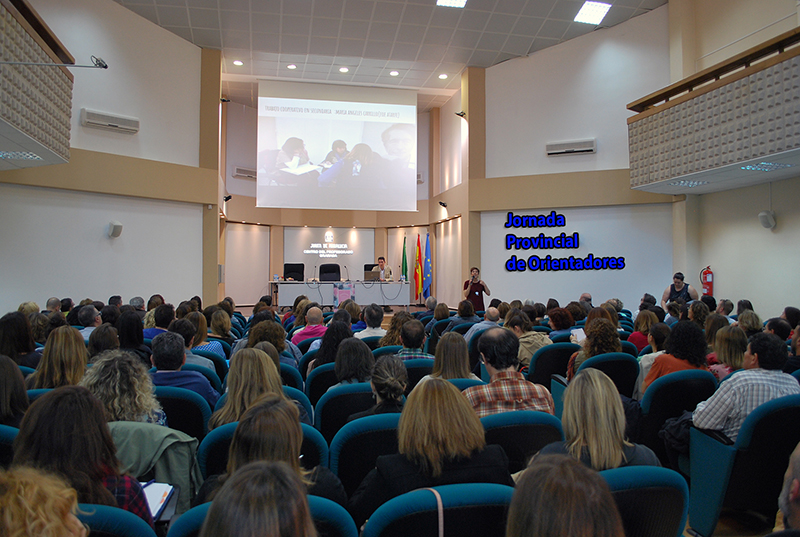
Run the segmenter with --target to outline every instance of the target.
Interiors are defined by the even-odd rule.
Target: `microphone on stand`
[[[348,265],[344,265],[345,270],[346,268],[347,276],[347,280],[345,281],[350,281],[349,270],[347,266]]]
[[[317,265],[315,264],[312,274],[312,282],[315,279],[316,275],[316,271]]]

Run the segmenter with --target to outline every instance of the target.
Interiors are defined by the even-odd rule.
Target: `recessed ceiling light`
[[[574,19],[575,22],[586,23],[586,24],[599,25],[607,13],[611,6],[612,5],[606,3],[593,1],[586,1],[583,5]]]
[[[242,221],[243,224],[247,223],[245,222],[247,221]]]
[[[671,182],[667,185],[672,186],[692,188],[703,185],[708,184],[708,181],[693,181],[682,180],[678,181]]]
[[[41,157],[31,152],[21,151],[0,151],[0,159],[9,160],[43,160]]]
[[[447,7],[464,8],[467,0],[437,0],[437,6]]]
[[[768,172],[790,167],[793,165],[789,164],[777,163],[765,162],[761,162],[753,165],[742,166],[741,169],[748,171],[757,171]]]
[[[294,64],[291,64],[287,65],[287,67],[288,69],[293,70],[297,69],[297,65]]]
[[[444,73],[438,75],[438,78],[443,80],[448,78],[448,75]]]
[[[399,72],[397,71],[392,71],[388,74],[390,74],[390,76],[395,77],[399,75]]]
[[[347,67],[340,67],[339,70],[340,73],[345,73],[349,72],[349,68]]]
[[[244,63],[240,60],[235,60],[234,59],[233,64],[237,66],[242,66],[243,64]]]

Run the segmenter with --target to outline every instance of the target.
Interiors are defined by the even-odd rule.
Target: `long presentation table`
[[[335,283],[347,283],[352,284],[354,294],[353,299],[361,306],[373,303],[383,306],[387,305],[408,306],[410,302],[411,287],[409,282],[352,281],[348,282],[286,281],[270,281],[273,303],[279,307],[292,306],[296,296],[303,294],[322,305],[333,305]]]

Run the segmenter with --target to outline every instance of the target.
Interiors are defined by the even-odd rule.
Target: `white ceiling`
[[[460,74],[466,66],[489,67],[512,58],[523,56],[600,28],[613,26],[665,4],[668,0],[603,0],[613,5],[600,27],[572,22],[583,2],[575,0],[467,0],[466,9],[437,7],[434,0],[116,0],[119,4],[200,47],[222,50],[223,93],[232,101],[256,107],[258,79],[282,79],[410,89],[417,91],[420,112],[444,104],[460,87]],[[349,67],[348,74],[339,73],[339,67]],[[234,60],[244,61],[243,67],[232,65]],[[286,69],[289,63],[297,64],[297,70]],[[388,75],[393,69],[400,73],[395,77]],[[438,77],[443,73],[449,76],[444,81]]]

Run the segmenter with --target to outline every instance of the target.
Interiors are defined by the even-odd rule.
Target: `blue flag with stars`
[[[430,238],[429,233],[426,236],[426,242],[424,263],[423,272],[423,296],[427,298],[431,296],[432,276],[431,251],[430,248]]]

